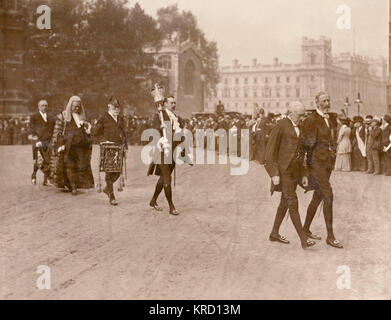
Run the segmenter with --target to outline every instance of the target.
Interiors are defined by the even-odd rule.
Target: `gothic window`
[[[184,91],[185,95],[192,95],[194,94],[195,66],[192,60],[190,60],[186,63],[184,71]]]
[[[157,63],[158,67],[166,69],[171,69],[171,57],[167,55],[164,55],[159,57]]]
[[[311,64],[315,64],[316,60],[316,55],[313,53],[311,53],[310,56],[310,62]]]
[[[17,1],[15,0],[6,0],[6,8],[10,10],[17,10]]]

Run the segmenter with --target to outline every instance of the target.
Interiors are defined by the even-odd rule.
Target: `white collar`
[[[109,115],[117,122],[118,120],[118,116],[115,115],[109,111],[108,110]]]
[[[81,122],[79,114],[75,113],[72,113],[72,116],[78,128],[82,127],[81,126]]]
[[[317,108],[316,107],[316,112],[321,116],[325,118],[325,113],[320,110]]]
[[[298,125],[296,125],[292,119],[291,120],[290,116],[287,116],[287,118],[291,121],[293,126],[296,127],[298,127]]]
[[[47,121],[47,113],[44,113],[40,111],[39,112],[44,120],[46,123]]]

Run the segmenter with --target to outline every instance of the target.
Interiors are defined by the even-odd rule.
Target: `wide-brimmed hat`
[[[381,120],[379,117],[375,116],[371,121],[371,123],[376,122],[379,124],[380,124]]]
[[[364,122],[364,120],[362,116],[354,116],[353,118],[353,122],[357,123],[355,122],[362,122],[360,123]]]
[[[371,122],[373,118],[373,116],[369,115],[368,114],[365,118],[364,122],[367,123],[371,123]]]

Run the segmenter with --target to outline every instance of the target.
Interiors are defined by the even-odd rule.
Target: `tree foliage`
[[[46,4],[51,8],[51,30],[38,30],[35,23],[37,19],[36,8],[42,4],[42,0],[25,0],[26,15],[25,68],[25,87],[33,103],[46,96],[52,107],[58,111],[64,107],[69,97],[76,94],[81,96],[91,116],[99,113],[106,107],[108,95],[115,93],[123,105],[134,106],[139,113],[152,107],[149,87],[144,86],[146,79],[158,79],[159,76],[153,67],[153,58],[144,51],[146,47],[158,49],[164,37],[169,33],[179,30],[183,41],[189,38],[195,42],[200,41],[204,71],[207,85],[212,88],[218,82],[217,69],[218,58],[216,43],[207,41],[202,31],[198,29],[196,19],[192,13],[188,12],[179,13],[176,6],[164,8],[159,11],[157,20],[145,13],[138,3],[129,8],[126,0],[47,0]],[[31,107],[35,109],[36,104],[32,103]],[[164,15],[171,18],[164,20]]]

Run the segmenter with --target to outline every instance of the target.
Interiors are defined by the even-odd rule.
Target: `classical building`
[[[291,103],[298,100],[308,107],[315,107],[314,98],[317,92],[324,90],[330,93],[333,111],[339,112],[342,108],[346,110],[349,116],[368,113],[382,115],[387,112],[387,62],[385,58],[374,59],[346,53],[333,56],[331,39],[322,36],[317,40],[303,37],[301,46],[302,56],[301,62],[296,64],[283,64],[278,58],[274,58],[273,64],[266,65],[260,63],[254,58],[251,65],[241,65],[238,60],[234,60],[233,65],[221,68],[221,82],[218,86],[217,95],[206,99],[204,111],[213,112],[219,100],[223,102],[226,111],[236,111],[251,115],[255,103],[269,112],[285,112]],[[361,103],[355,103],[360,92]],[[350,105],[346,104],[347,98]]]
[[[166,39],[163,43],[161,48],[157,51],[150,49],[145,50],[154,56],[154,66],[165,79],[165,87],[166,95],[173,94],[177,100],[177,110],[184,115],[190,116],[192,112],[196,112],[203,111],[204,99],[204,91],[201,56],[198,48],[195,44],[188,41],[180,43],[177,36],[173,35],[170,39]]]
[[[26,106],[27,102],[23,89],[23,61],[24,43],[23,20],[22,8],[20,1],[14,0],[8,0],[6,1],[0,1],[0,114],[5,115],[25,114],[27,110]]]

